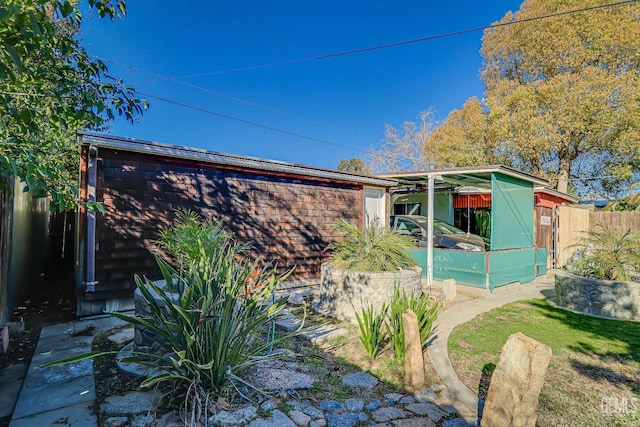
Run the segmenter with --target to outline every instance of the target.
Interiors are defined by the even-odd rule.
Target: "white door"
[[[384,226],[386,221],[385,219],[386,195],[386,189],[365,187],[364,190],[364,211],[365,215],[364,222],[365,227],[375,224],[379,226]]]

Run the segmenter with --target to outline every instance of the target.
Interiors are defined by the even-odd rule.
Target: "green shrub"
[[[339,220],[332,228],[344,234],[343,240],[331,244],[326,248],[333,251],[331,258],[334,265],[338,268],[354,271],[395,272],[400,269],[416,265],[407,248],[415,246],[410,236],[398,234],[387,228],[377,226],[375,223],[361,230],[356,226],[344,220]]]
[[[604,280],[630,281],[640,273],[640,232],[632,232],[628,230],[623,233],[613,233],[606,225],[600,224],[593,230],[585,232],[579,242],[571,247],[576,247],[580,252],[580,257],[567,266],[568,271],[580,276]]]
[[[377,314],[372,303],[368,307],[361,302],[362,309],[359,314],[356,310],[355,314],[359,327],[360,335],[360,339],[364,347],[371,359],[375,359],[381,349],[385,336],[383,327],[387,314],[388,307],[385,303]]]
[[[404,361],[405,355],[405,337],[402,320],[402,314],[407,312],[410,309],[417,315],[422,348],[426,348],[429,339],[432,334],[435,320],[438,314],[438,304],[429,305],[428,295],[417,296],[413,294],[408,295],[397,286],[394,289],[394,295],[389,307],[389,313],[387,318],[386,329],[390,342],[391,349],[396,359]]]
[[[171,348],[170,354],[156,354],[131,352],[121,361],[138,363],[152,368],[152,373],[141,385],[148,386],[168,380],[182,382],[188,386],[183,408],[194,424],[205,414],[209,403],[215,400],[228,387],[250,386],[242,377],[253,364],[275,354],[270,350],[274,344],[290,337],[283,334],[277,339],[273,333],[273,322],[281,313],[287,298],[273,298],[274,287],[291,273],[278,274],[276,267],[249,260],[244,255],[244,246],[236,244],[230,235],[223,231],[219,222],[204,222],[200,231],[192,222],[195,217],[190,213],[180,218],[187,223],[180,223],[165,235],[172,233],[171,252],[180,259],[181,270],[177,270],[166,261],[156,255],[156,261],[171,293],[147,279],[136,276],[135,281],[152,314],[148,317],[118,313],[110,314],[131,324],[146,328],[161,337]],[[105,353],[90,353],[55,363],[62,364],[97,356]]]

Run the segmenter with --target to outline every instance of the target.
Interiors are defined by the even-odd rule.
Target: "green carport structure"
[[[536,276],[546,272],[546,249],[534,247],[534,186],[546,186],[548,182],[532,175],[503,166],[486,166],[388,174],[383,175],[398,181],[397,190],[421,192],[425,195],[426,217],[442,219],[448,223],[453,216],[452,194],[460,187],[486,189],[491,190],[490,251],[478,252],[433,248],[433,223],[429,220],[428,247],[411,249],[413,257],[423,268],[423,275],[431,287],[433,280],[454,279],[457,283],[490,290],[515,282],[526,283],[532,281]],[[448,193],[449,207],[442,209],[443,201],[447,200]],[[437,194],[438,213],[433,214]]]

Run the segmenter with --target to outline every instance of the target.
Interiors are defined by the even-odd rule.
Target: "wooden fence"
[[[615,233],[623,233],[628,230],[635,231],[640,231],[640,211],[610,212],[595,212],[585,208],[570,206],[558,206],[555,218],[555,242],[556,254],[555,267],[560,267],[564,266],[577,249],[571,246],[577,243],[584,235],[583,233],[590,230],[596,230],[599,224],[605,225],[610,230]]]

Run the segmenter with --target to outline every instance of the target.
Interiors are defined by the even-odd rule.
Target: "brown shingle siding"
[[[134,273],[155,278],[159,275],[152,253],[160,229],[173,223],[177,209],[191,209],[203,215],[221,217],[227,230],[234,234],[240,243],[248,243],[254,246],[253,253],[267,260],[275,260],[282,269],[297,265],[292,279],[307,279],[319,277],[320,264],[329,257],[324,248],[338,237],[331,226],[341,217],[358,225],[362,217],[361,185],[346,183],[330,183],[322,180],[237,169],[164,157],[100,148],[98,170],[98,201],[104,203],[105,216],[98,216],[97,227],[96,278],[100,283],[96,289],[99,293],[107,290],[114,297],[121,297],[132,292]]]

